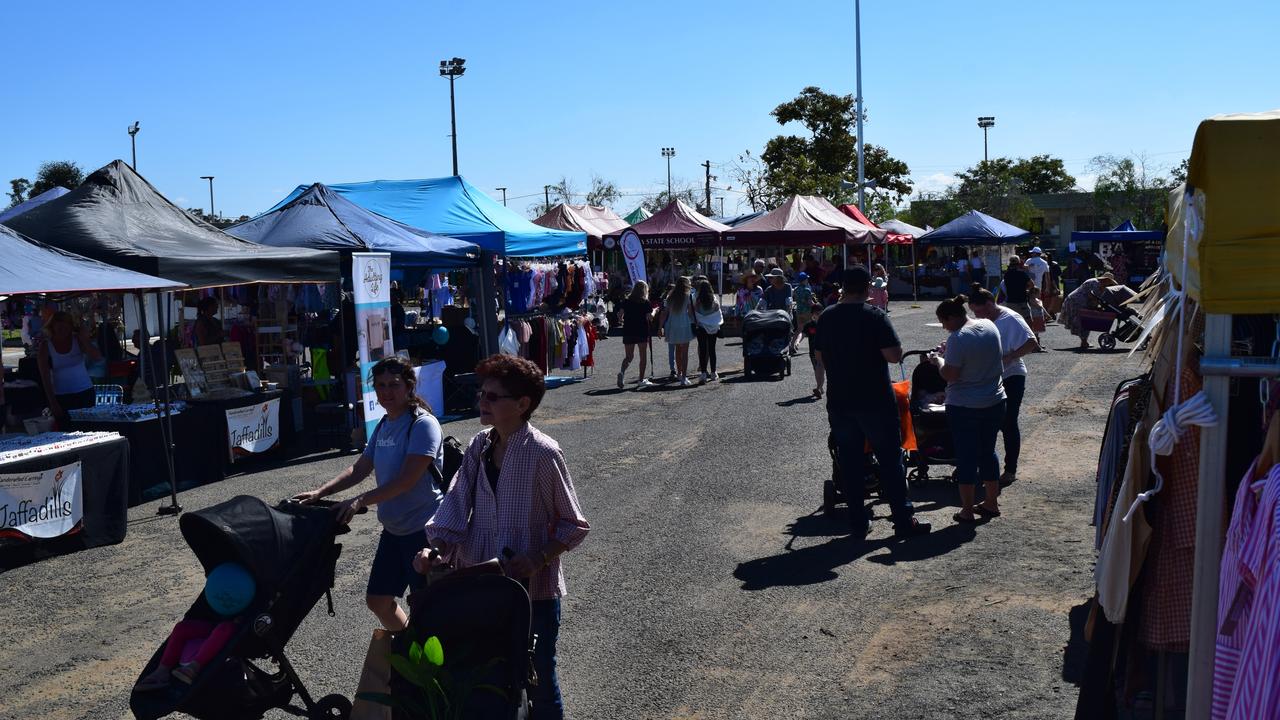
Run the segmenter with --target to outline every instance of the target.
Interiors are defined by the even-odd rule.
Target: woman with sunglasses
[[[417,588],[425,584],[425,577],[414,572],[414,557],[428,544],[424,526],[439,506],[440,494],[430,474],[431,465],[442,468],[442,430],[431,410],[416,392],[416,376],[411,364],[393,355],[376,363],[369,372],[380,404],[387,415],[377,424],[359,460],[318,489],[297,495],[293,498],[307,504],[358,485],[372,472],[376,480],[376,487],[346,500],[335,506],[338,522],[345,524],[361,509],[376,505],[379,520],[383,526],[368,581],[366,604],[388,630],[399,631],[407,627],[407,616],[395,599],[404,595],[406,587]]]
[[[481,422],[490,428],[474,436],[440,509],[426,525],[427,537],[440,556],[433,556],[425,549],[414,562],[419,572],[425,573],[434,563],[449,562],[461,568],[501,557],[506,574],[525,583],[531,596],[531,631],[538,636],[533,665],[540,681],[532,692],[533,720],[564,717],[556,669],[556,648],[565,583],[560,556],[582,542],[590,527],[581,510],[563,454],[557,442],[528,423],[546,391],[542,372],[528,359],[496,354],[480,363],[475,371],[482,383],[478,401]]]

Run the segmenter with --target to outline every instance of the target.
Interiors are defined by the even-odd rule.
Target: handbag
[[[356,696],[349,715],[350,720],[392,720],[392,707],[360,698],[360,693],[372,693],[389,694],[391,673],[390,656],[393,651],[393,635],[388,631],[379,627],[373,631],[356,691]]]

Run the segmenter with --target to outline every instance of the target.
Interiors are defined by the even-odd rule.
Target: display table
[[[198,429],[192,443],[186,447],[179,445],[178,454],[188,454],[195,461],[217,469],[223,478],[230,473],[236,461],[268,453],[277,455],[292,439],[293,432],[292,409],[289,394],[281,389],[248,393],[240,396],[204,397],[187,400],[186,412],[193,426]],[[252,417],[248,432],[255,433],[253,440],[242,440],[234,460],[231,449],[231,437],[228,424],[228,415],[249,415],[254,408],[264,409],[263,417]],[[273,424],[268,412],[272,401],[277,401]],[[248,447],[256,444],[259,449],[253,450]],[[239,437],[246,434],[238,429]],[[265,433],[269,426],[270,434]]]
[[[0,474],[38,473],[59,468],[79,461],[81,465],[82,519],[78,531],[52,538],[0,537],[0,567],[9,568],[42,558],[92,547],[119,543],[125,538],[127,529],[128,481],[130,470],[130,449],[128,441],[119,436],[94,438],[91,444],[60,449],[54,444],[77,434],[48,433],[32,438],[18,438],[25,447],[22,457],[16,458],[0,453]],[[0,440],[0,452],[7,444]]]
[[[160,419],[154,412],[154,403],[129,405],[109,405],[70,412],[73,430],[117,432],[130,444],[131,466],[128,487],[128,505],[133,506],[167,495],[170,491],[169,478]],[[203,442],[211,442],[192,420],[193,416],[185,411],[185,402],[171,402],[171,420],[175,448],[174,459],[175,478],[179,489],[186,489],[223,479],[221,465],[199,461],[188,450]]]

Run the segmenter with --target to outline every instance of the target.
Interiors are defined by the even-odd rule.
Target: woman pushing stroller
[[[377,424],[359,460],[319,488],[294,497],[307,504],[358,485],[372,472],[376,480],[376,487],[340,503],[335,509],[338,522],[345,524],[361,509],[376,505],[383,528],[373,562],[367,587],[366,603],[387,630],[398,631],[406,628],[407,616],[395,599],[404,595],[406,587],[420,587],[426,580],[413,571],[413,559],[427,544],[427,536],[423,528],[439,506],[441,496],[429,474],[431,466],[442,469],[442,430],[430,409],[416,393],[416,375],[407,361],[392,356],[375,363],[370,374],[379,402],[387,416]]]
[[[414,567],[423,574],[440,562],[468,566],[505,556],[505,574],[526,583],[531,601],[531,627],[538,639],[533,660],[538,682],[532,693],[533,719],[564,717],[556,669],[556,648],[565,583],[560,556],[580,544],[591,528],[581,510],[565,460],[558,443],[528,423],[546,391],[542,373],[530,360],[497,354],[481,362],[475,370],[482,382],[478,400],[481,422],[491,428],[474,436],[440,509],[425,527],[434,553],[424,549],[414,561]]]

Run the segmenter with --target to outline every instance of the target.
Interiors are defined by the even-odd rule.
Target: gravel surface
[[[974,529],[953,524],[955,489],[941,479],[912,492],[922,518],[934,524],[932,536],[895,544],[885,508],[877,505],[871,538],[860,551],[821,509],[821,482],[830,474],[824,406],[808,399],[813,377],[805,356],[796,358],[794,375],[781,381],[741,382],[741,350],[736,339],[721,341],[722,382],[694,388],[618,391],[614,382],[623,346],[616,338],[598,348],[599,375],[549,392],[534,422],[562,444],[592,530],[584,544],[567,558],[568,585],[560,650],[562,683],[571,718],[1064,717],[1075,707],[1083,603],[1091,596],[1093,475],[1108,404],[1116,383],[1139,370],[1123,353],[1075,353],[1075,339],[1053,325],[1045,337],[1050,352],[1030,357],[1021,479],[1001,496],[1004,516]],[[0,718],[128,718],[127,693],[139,670],[202,586],[201,572],[171,518],[156,517],[156,502],[131,509],[129,534],[124,543],[47,560],[0,574]],[[362,599],[378,529],[371,514],[358,519],[344,542],[331,619],[320,602],[287,648],[313,694],[353,693],[374,621]],[[188,511],[246,493],[276,500],[320,484],[352,459],[326,454],[301,458],[181,494]],[[891,316],[908,350],[932,346],[943,338],[929,303],[917,309],[899,301]],[[474,419],[445,424],[445,433],[465,440],[480,428]],[[665,347],[655,357],[665,370]]]

